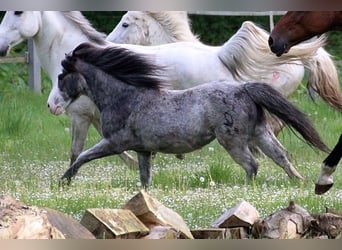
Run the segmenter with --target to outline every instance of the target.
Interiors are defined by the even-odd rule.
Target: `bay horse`
[[[151,183],[151,152],[178,154],[188,153],[199,149],[216,138],[236,162],[244,168],[248,181],[257,175],[258,163],[250,151],[248,145],[250,141],[255,142],[258,147],[291,177],[303,179],[292,164],[288,160],[284,149],[266,122],[265,115],[265,110],[273,114],[302,135],[307,143],[325,152],[329,152],[328,148],[321,140],[317,132],[307,117],[277,91],[265,83],[248,83],[244,84],[234,81],[221,80],[200,85],[184,90],[172,90],[165,88],[169,82],[163,75],[167,69],[156,64],[149,57],[118,46],[99,47],[88,43],[82,43],[62,61],[63,71],[59,76],[58,88],[62,97],[67,105],[71,104],[81,95],[86,95],[95,103],[99,110],[101,115],[102,140],[94,146],[80,154],[76,160],[64,174],[61,179],[62,184],[69,183],[83,164],[92,160],[111,155],[118,154],[126,150],[133,150],[137,152],[141,184],[146,189]]]
[[[279,56],[289,51],[291,47],[314,36],[323,34],[328,31],[337,30],[342,30],[342,11],[289,11],[279,19],[269,37],[269,45],[272,52]],[[326,193],[333,185],[333,173],[335,172],[336,168],[342,157],[342,133],[339,139],[332,151],[323,161],[321,165],[321,170],[315,185],[315,193],[320,195]]]
[[[335,30],[342,30],[342,11],[289,11],[284,15],[280,19],[275,25],[269,36],[269,45],[272,52],[279,56],[289,51],[291,47],[296,45],[315,36],[320,35],[328,31]]]

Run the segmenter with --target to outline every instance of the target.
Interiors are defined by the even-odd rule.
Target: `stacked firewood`
[[[322,238],[342,238],[342,216],[339,212],[328,210],[321,214],[311,214],[305,209],[291,201],[288,207],[282,209],[264,218],[260,218],[259,213],[256,208],[246,201],[242,201],[234,207],[229,209],[207,228],[190,230],[180,215],[164,205],[144,191],[140,191],[122,207],[116,209],[90,208],[86,210],[80,223],[69,216],[52,209],[29,206],[8,196],[0,196],[0,239],[66,239],[70,238],[77,239],[196,239],[241,239],[258,238],[281,239]]]

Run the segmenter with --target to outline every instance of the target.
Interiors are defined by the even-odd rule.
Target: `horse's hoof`
[[[333,183],[325,185],[315,184],[315,194],[319,195],[323,194],[329,190],[333,185]]]

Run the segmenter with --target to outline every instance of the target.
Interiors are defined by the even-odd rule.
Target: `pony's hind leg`
[[[219,143],[223,146],[235,162],[242,166],[246,173],[247,182],[250,182],[257,175],[258,169],[258,163],[249,148],[247,138],[241,135],[237,136],[229,137],[229,138],[225,135],[221,136],[217,135],[217,139]]]
[[[303,180],[304,179],[291,163],[288,159],[286,155],[286,151],[274,134],[271,129],[267,125],[263,124],[259,124],[256,128],[255,133],[255,141],[264,154],[270,158],[279,166],[284,169],[288,176],[292,178],[297,178]]]

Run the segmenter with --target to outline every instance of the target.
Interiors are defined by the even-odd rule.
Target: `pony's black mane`
[[[127,84],[139,87],[144,87],[158,89],[165,87],[167,84],[162,74],[163,68],[154,64],[145,56],[134,52],[125,48],[117,47],[118,46],[102,48],[95,46],[89,43],[81,43],[72,53],[72,57],[80,59],[83,61],[92,65]]]

